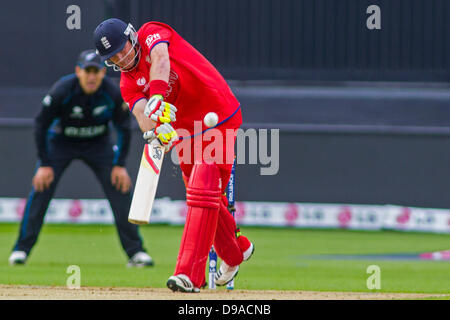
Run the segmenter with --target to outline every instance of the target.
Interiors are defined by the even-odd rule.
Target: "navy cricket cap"
[[[123,49],[125,45],[129,38],[129,36],[125,31],[127,30],[128,24],[119,19],[115,18],[111,18],[100,23],[95,30],[93,36],[95,45],[102,62],[110,58]]]
[[[95,50],[86,50],[82,52],[81,52],[78,58],[77,64],[80,68],[84,69],[90,67],[95,67],[99,69],[105,68],[105,65],[102,64],[100,57],[96,54]]]

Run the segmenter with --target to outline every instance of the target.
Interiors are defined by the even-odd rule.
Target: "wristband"
[[[150,92],[150,97],[154,95],[159,94],[163,96],[164,97],[169,87],[167,82],[163,80],[153,80],[151,81],[150,82],[150,89],[149,94]]]

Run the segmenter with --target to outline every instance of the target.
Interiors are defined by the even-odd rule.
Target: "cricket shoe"
[[[255,245],[254,247],[253,243],[250,243],[250,247],[246,250],[243,253],[243,261],[245,261],[249,260],[252,255],[253,255],[255,249]]]
[[[146,252],[140,251],[142,252],[138,252],[131,257],[127,265],[129,267],[146,267],[153,266],[154,264],[153,260]]]
[[[238,273],[239,269],[239,265],[237,266],[232,267],[228,265],[223,261],[222,261],[221,265],[218,271],[215,276],[215,284],[219,286],[222,286],[226,284],[230,281],[235,278]]]
[[[9,264],[12,265],[23,265],[26,263],[27,257],[27,253],[23,251],[13,251],[10,256],[9,259]]]
[[[183,292],[196,293],[200,292],[200,289],[195,287],[189,278],[189,277],[183,274],[179,274],[179,275],[170,276],[167,282],[167,287],[173,291],[174,292],[178,291]]]
[[[243,261],[245,261],[249,260],[252,255],[253,255],[255,248],[252,242],[250,242],[246,236],[241,235],[240,230],[241,229],[237,229],[236,233],[237,235],[237,241],[240,248],[243,254]]]

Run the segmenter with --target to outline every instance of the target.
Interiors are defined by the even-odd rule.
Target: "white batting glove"
[[[144,112],[145,116],[150,118],[154,121],[160,123],[168,123],[176,121],[176,116],[177,108],[173,105],[167,102],[163,102],[163,96],[158,94],[152,96],[148,101],[145,107]]]
[[[161,145],[165,147],[165,152],[169,152],[172,147],[173,142],[178,141],[178,136],[174,128],[168,123],[164,123],[155,127],[155,129],[148,131],[143,134],[143,138],[149,143],[153,141],[154,139],[158,139]]]

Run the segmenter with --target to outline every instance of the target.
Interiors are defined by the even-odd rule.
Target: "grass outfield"
[[[376,292],[434,293],[450,293],[450,261],[404,261],[316,259],[302,255],[417,253],[450,249],[450,235],[391,232],[364,232],[344,230],[317,230],[262,228],[252,228],[244,227],[242,232],[255,242],[255,255],[248,261],[243,264],[236,281],[236,289],[279,290],[348,291],[369,292],[366,286],[366,279],[370,276],[365,272],[369,265],[375,264],[381,267],[381,289]],[[69,265],[78,265],[81,269],[81,286],[130,287],[157,287],[164,288],[167,279],[173,272],[183,227],[156,225],[142,227],[141,232],[150,255],[155,259],[155,267],[140,269],[126,267],[127,258],[121,248],[114,226],[84,225],[45,225],[38,242],[34,249],[26,266],[9,266],[7,260],[17,236],[19,224],[0,224],[0,284],[16,284],[65,286],[68,275],[65,271]]]

